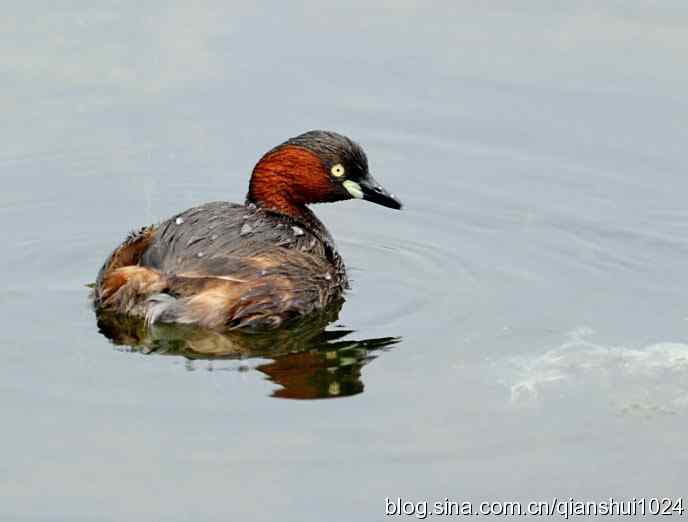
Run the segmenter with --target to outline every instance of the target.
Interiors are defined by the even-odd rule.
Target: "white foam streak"
[[[673,412],[688,406],[688,390],[683,385],[688,374],[688,344],[672,342],[657,343],[641,348],[629,348],[621,346],[606,346],[592,342],[589,338],[594,332],[588,328],[579,328],[570,333],[563,344],[534,357],[522,357],[510,361],[510,368],[515,371],[509,383],[511,401],[515,403],[531,402],[567,393],[599,393],[621,406],[622,411],[628,408],[658,408]]]

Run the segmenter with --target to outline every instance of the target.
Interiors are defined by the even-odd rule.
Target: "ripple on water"
[[[366,296],[366,314],[361,319],[365,325],[389,326],[421,320],[426,327],[433,327],[456,316],[466,304],[459,296],[474,293],[478,280],[478,272],[469,260],[445,245],[441,245],[428,241],[407,239],[423,235],[409,232],[408,236],[372,235],[362,238],[343,237],[338,242],[346,260],[352,284],[349,301],[354,303],[358,296]],[[433,318],[428,324],[428,316]]]
[[[39,236],[32,238],[17,239],[12,246],[5,254],[5,260],[13,271],[13,278],[8,283],[8,287],[20,288],[33,292],[40,292],[50,289],[57,290],[82,291],[85,284],[93,282],[105,258],[110,252],[114,245],[96,237],[82,234],[70,234],[66,232],[62,237],[51,237]]]

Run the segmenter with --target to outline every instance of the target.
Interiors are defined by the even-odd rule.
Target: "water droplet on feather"
[[[240,236],[244,236],[251,233],[253,229],[252,228],[248,223],[244,223],[240,231]]]
[[[177,225],[180,225],[184,223],[184,218],[180,217],[177,217],[175,221],[176,226]]]

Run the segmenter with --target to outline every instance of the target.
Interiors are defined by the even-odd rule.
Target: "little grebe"
[[[255,328],[275,328],[286,320],[307,314],[339,299],[348,285],[344,264],[327,229],[305,205],[351,199],[364,199],[390,208],[401,209],[401,203],[377,183],[369,173],[366,155],[360,146],[346,137],[333,132],[310,131],[287,141],[266,153],[254,167],[245,204],[212,202],[185,211],[157,225],[145,227],[131,234],[108,258],[98,274],[94,294],[95,309],[142,316],[149,322],[170,322],[200,325],[204,327]]]

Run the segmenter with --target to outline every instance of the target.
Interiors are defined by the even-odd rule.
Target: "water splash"
[[[621,346],[607,346],[594,342],[589,338],[595,333],[591,328],[583,327],[574,330],[567,335],[568,339],[560,345],[536,356],[515,358],[508,362],[514,375],[508,380],[511,402],[520,404],[543,400],[564,394],[591,393],[614,403],[617,409],[624,414],[673,413],[688,408],[688,389],[684,386],[688,375],[688,344],[673,342],[656,343],[640,348],[632,348]]]

